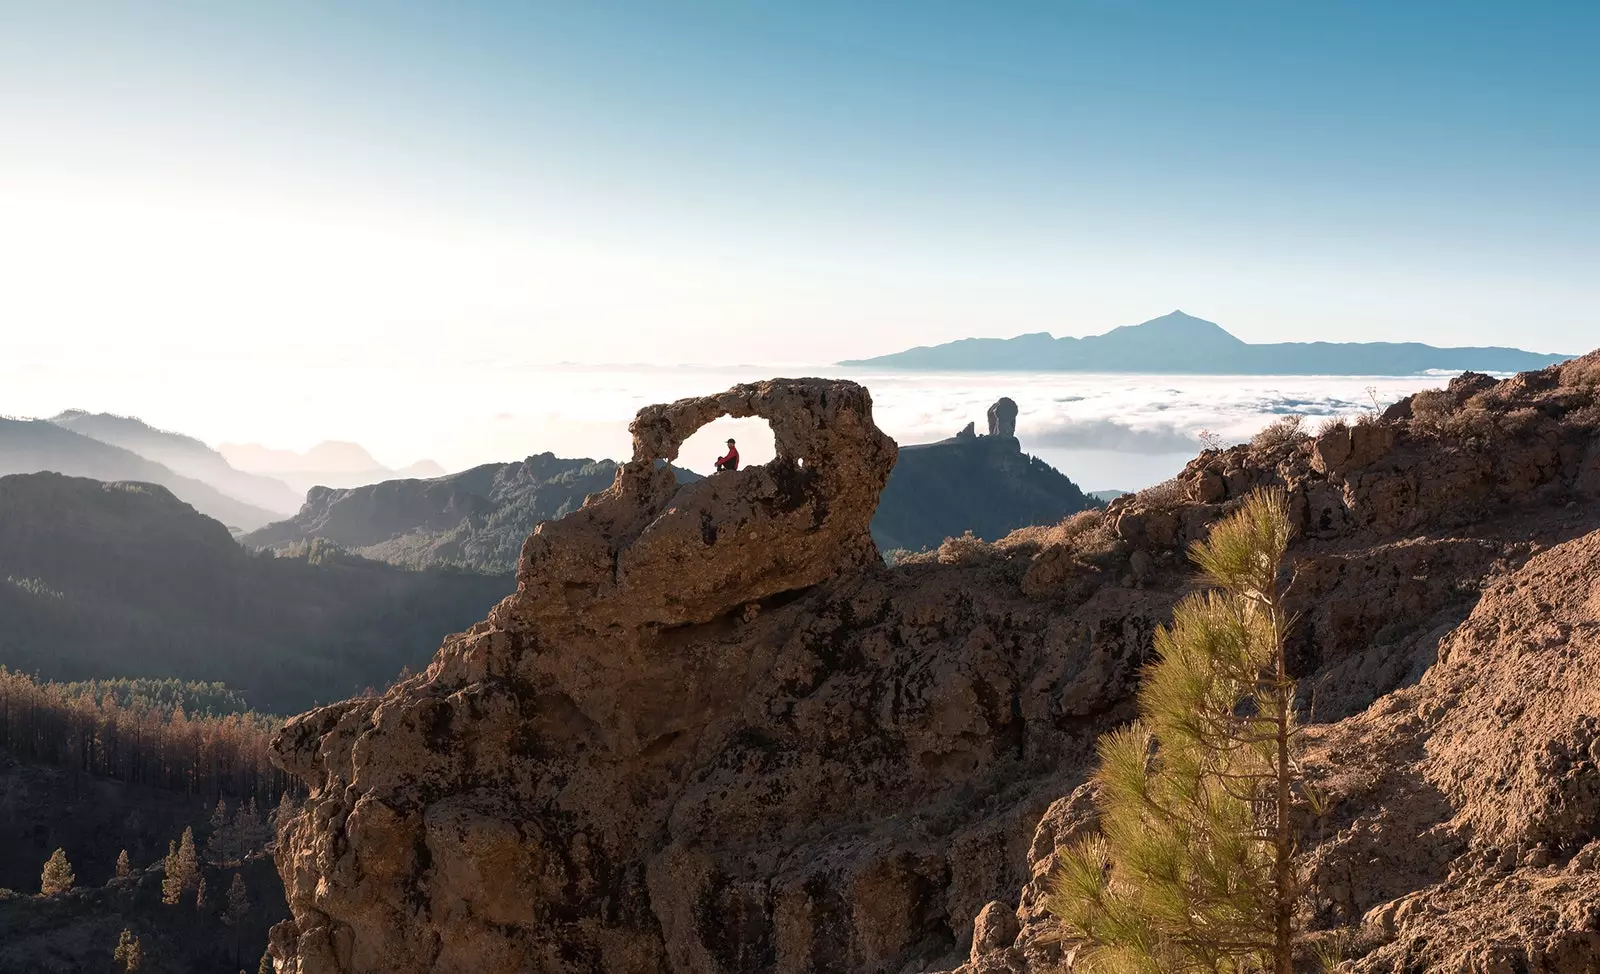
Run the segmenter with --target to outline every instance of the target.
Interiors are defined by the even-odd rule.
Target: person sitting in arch
[[[730,438],[726,441],[727,452],[724,456],[716,460],[714,468],[718,471],[734,471],[738,469],[740,460],[734,439]]]

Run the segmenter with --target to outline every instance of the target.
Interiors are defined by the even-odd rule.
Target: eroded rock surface
[[[1018,413],[1018,407],[1014,400],[1003,396],[988,408],[987,417],[989,436],[1014,437],[1016,432],[1016,421]]]
[[[853,383],[779,380],[643,411],[634,425],[637,451],[612,488],[528,539],[517,592],[472,631],[450,639],[428,671],[378,697],[345,702],[295,719],[277,742],[278,760],[314,784],[306,809],[280,835],[279,857],[296,921],[277,930],[273,947],[285,971],[887,970],[932,963],[965,949],[974,914],[997,892],[1019,883],[1033,823],[1087,756],[1098,715],[1125,706],[1126,688],[1150,642],[1149,596],[1115,586],[1085,596],[1071,618],[1007,585],[974,584],[988,573],[936,566],[892,573],[881,565],[866,529],[896,450],[871,421],[868,393]],[[779,446],[775,462],[680,488],[659,466],[694,429],[724,413],[768,418]]]
[[[277,741],[277,760],[311,783],[311,800],[281,831],[278,855],[295,920],[276,929],[272,946],[281,971],[1037,971],[1071,963],[1042,904],[1057,846],[1095,826],[1083,780],[1098,735],[1131,715],[1131,692],[1154,630],[1191,583],[1182,548],[1255,485],[1287,488],[1299,520],[1296,665],[1317,735],[1312,757],[1336,803],[1305,841],[1310,927],[1355,931],[1351,970],[1593,971],[1596,778],[1593,713],[1600,537],[1600,355],[1501,382],[1469,377],[1382,420],[1198,457],[1175,483],[992,545],[962,539],[891,571],[878,562],[866,528],[896,450],[872,422],[867,391],[847,382],[776,380],[643,411],[634,426],[636,453],[610,489],[528,539],[516,593],[471,631],[449,639],[428,671],[375,697],[344,702],[295,719]],[[721,414],[765,416],[779,443],[775,463],[680,488],[660,465],[694,429]]]

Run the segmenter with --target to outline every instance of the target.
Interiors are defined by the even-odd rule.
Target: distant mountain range
[[[1056,338],[1047,333],[1027,334],[1008,339],[971,338],[864,359],[844,361],[840,365],[912,370],[953,371],[1035,371],[1317,375],[1409,375],[1433,370],[1511,372],[1539,369],[1571,357],[1500,347],[1441,348],[1419,343],[1245,343],[1214,323],[1175,310],[1167,315],[1086,338]]]
[[[270,476],[286,483],[301,497],[312,487],[352,488],[398,478],[428,479],[443,476],[447,471],[434,461],[425,459],[398,469],[384,466],[359,444],[341,441],[324,441],[303,452],[270,448],[254,443],[222,443],[217,450],[234,468],[251,473]]]
[[[188,435],[158,429],[134,417],[69,409],[47,420],[0,418],[0,475],[48,472],[112,481],[148,482],[168,488],[174,496],[239,533],[251,531],[300,511],[306,492],[314,486],[355,487],[401,477],[434,478],[446,471],[429,459],[398,470],[383,466],[357,443],[324,442],[303,453],[272,449],[253,444],[225,444],[219,451]]]
[[[71,426],[99,429],[99,424],[73,420],[70,425],[59,425],[54,421],[0,419],[0,476],[48,471],[109,482],[134,481],[159,485],[200,512],[240,531],[252,530],[278,518],[281,513],[248,503],[203,480],[183,475],[141,453],[77,431]],[[139,438],[141,447],[166,456],[179,448],[164,444],[157,450],[155,437],[136,436],[123,429],[117,435],[125,442]]]
[[[299,508],[303,494],[292,489],[283,481],[236,468],[220,453],[199,440],[182,434],[155,429],[139,419],[103,413],[96,414],[78,410],[70,410],[53,417],[50,422],[104,443],[120,447],[166,467],[179,475],[201,481],[243,502],[274,512],[294,512]]]
[[[361,556],[410,567],[447,564],[487,572],[514,572],[524,541],[540,521],[558,518],[581,506],[586,496],[611,486],[618,466],[612,460],[564,459],[545,453],[512,463],[486,465],[435,479],[400,479],[348,489],[312,488],[302,509],[292,518],[260,528],[240,539],[243,544],[280,551],[297,549],[317,539],[334,542]],[[920,550],[967,531],[991,540],[1024,525],[1051,523],[1094,504],[1067,476],[1022,451],[1013,428],[980,437],[971,426],[955,437],[937,443],[902,446],[871,528],[880,548]],[[700,474],[674,468],[680,484],[700,479]]]

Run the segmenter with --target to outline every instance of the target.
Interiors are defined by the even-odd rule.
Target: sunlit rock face
[[[472,630],[448,639],[427,671],[376,696],[325,707],[289,722],[276,743],[276,761],[310,783],[311,799],[280,831],[277,855],[294,919],[274,930],[271,952],[286,972],[761,971],[1045,970],[1067,960],[1039,902],[1056,846],[1094,825],[1081,785],[1099,734],[1132,716],[1131,694],[1154,631],[1193,582],[1182,549],[1255,486],[1287,489],[1297,521],[1294,654],[1335,816],[1303,844],[1316,893],[1307,922],[1335,927],[1463,871],[1439,905],[1492,888],[1504,926],[1539,907],[1502,867],[1579,871],[1547,887],[1587,898],[1582,830],[1594,831],[1592,754],[1580,673],[1594,605],[1593,546],[1553,549],[1600,527],[1599,359],[1486,385],[1473,378],[1372,424],[1201,455],[1172,486],[1114,504],[1096,532],[1029,531],[997,544],[953,543],[913,564],[884,568],[867,530],[897,450],[873,423],[868,392],[849,381],[775,380],[643,410],[634,424],[635,451],[612,487],[527,539],[516,592]],[[721,415],[765,417],[778,443],[773,463],[679,486],[664,465],[693,431]],[[1425,912],[1400,905],[1372,921],[1390,939],[1372,959],[1456,946],[1481,960],[1490,943],[1435,936]],[[1498,767],[1483,727],[1535,714],[1516,747],[1548,755],[1527,768]],[[1582,963],[1581,908],[1563,908],[1535,956]],[[1531,683],[1483,662],[1511,651],[1552,655]],[[1501,579],[1514,586],[1562,586],[1563,597],[1478,602]],[[1528,636],[1497,636],[1497,605],[1515,608]],[[1428,727],[1448,731],[1452,752],[1424,759]],[[1396,788],[1388,819],[1361,788]],[[1564,805],[1546,813],[1511,808],[1542,794]],[[1519,684],[1551,698],[1518,710]],[[1336,777],[1340,767],[1358,767],[1373,780]],[[1359,872],[1381,853],[1383,873]]]

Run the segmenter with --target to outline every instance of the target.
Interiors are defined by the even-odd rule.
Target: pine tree
[[[257,974],[275,974],[276,970],[270,952],[264,952],[258,964]]]
[[[237,966],[242,946],[242,924],[248,916],[250,906],[246,886],[241,874],[236,872],[226,895],[226,905],[223,917],[224,923],[235,929],[235,966]]]
[[[118,944],[113,953],[113,962],[119,964],[125,972],[137,971],[142,963],[142,949],[139,939],[133,935],[129,929],[125,928],[121,933]]]
[[[133,874],[130,859],[127,850],[123,849],[116,860],[115,873],[116,878],[120,880],[131,879]]]
[[[179,843],[169,843],[169,852],[165,859],[165,876],[163,880],[163,904],[176,905],[184,893],[193,883],[197,875],[198,865],[192,828],[186,827]]]
[[[41,875],[41,894],[47,896],[65,892],[73,886],[75,878],[72,868],[63,850],[59,847],[49,858],[43,868]]]
[[[206,906],[207,884],[203,875],[198,878],[196,891],[195,904],[196,908],[203,910]]]
[[[243,860],[264,846],[267,836],[265,825],[260,814],[254,796],[239,805],[234,821],[234,831],[237,838],[239,859]]]
[[[180,870],[184,878],[185,888],[194,881],[198,874],[198,856],[192,827],[186,827],[181,836],[178,848],[178,855]]]
[[[241,874],[236,872],[227,893],[227,904],[223,918],[225,923],[232,925],[238,925],[249,913],[249,900],[246,886]]]
[[[163,894],[163,903],[169,905],[175,905],[178,901],[182,891],[183,881],[179,874],[177,843],[169,840],[169,850],[163,861],[164,875],[162,884]]]
[[[232,862],[237,844],[237,832],[233,818],[229,813],[225,799],[220,796],[209,821],[211,829],[207,842],[208,857],[220,866]]]
[[[1138,697],[1140,720],[1101,739],[1097,773],[1100,835],[1066,850],[1049,905],[1081,948],[1076,969],[1113,974],[1292,972],[1293,913],[1298,895],[1292,871],[1291,807],[1298,797],[1314,801],[1295,764],[1299,737],[1285,655],[1286,616],[1278,577],[1291,532],[1283,493],[1258,491],[1190,551],[1212,589],[1184,599],[1155,640],[1159,660],[1146,669]]]
[[[280,793],[280,800],[272,814],[272,824],[274,834],[283,828],[287,821],[295,815],[298,809],[289,792],[285,791]]]

